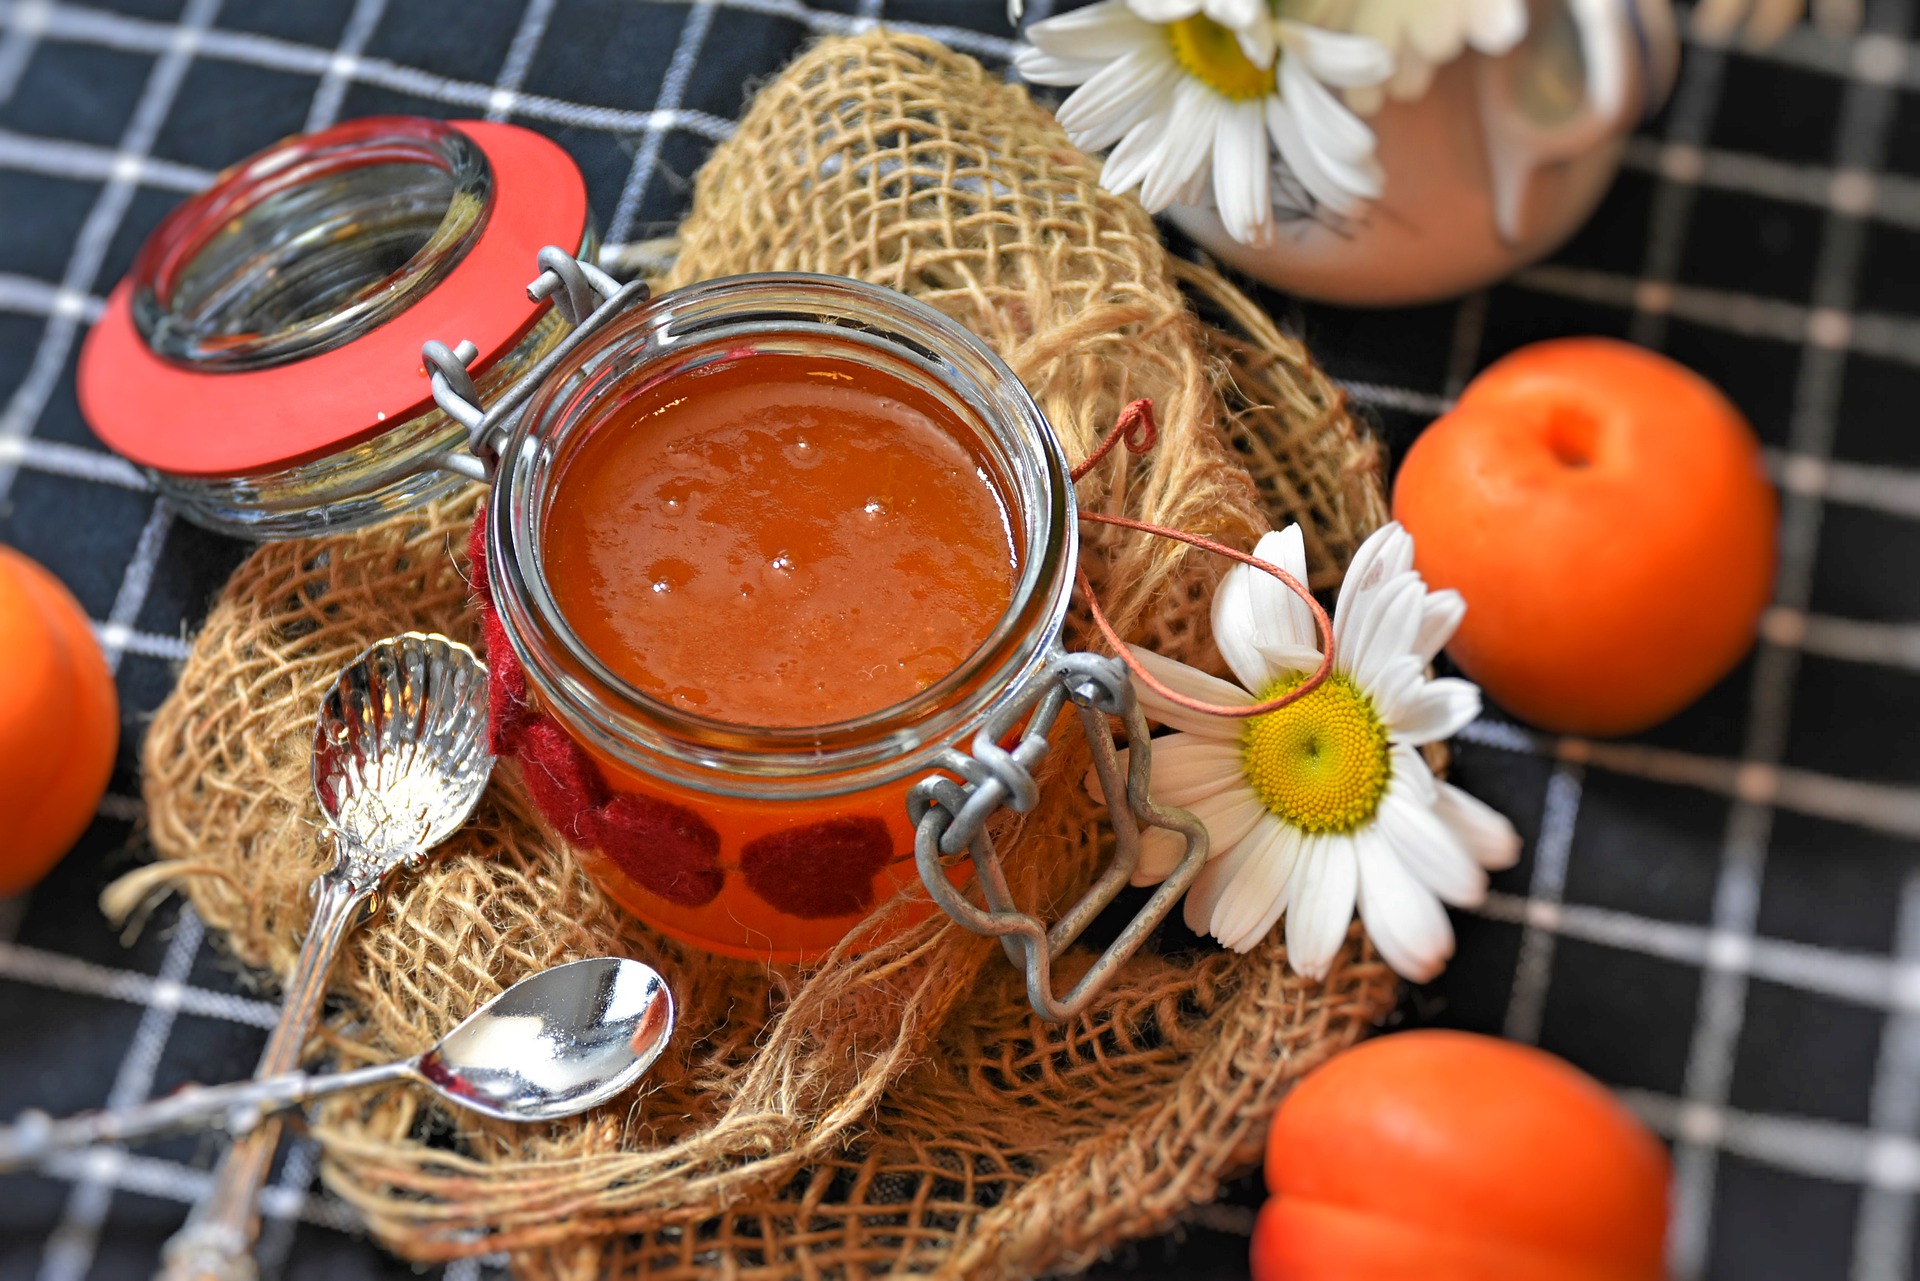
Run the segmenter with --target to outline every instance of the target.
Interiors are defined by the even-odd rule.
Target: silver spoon
[[[651,967],[631,959],[599,958],[560,964],[521,980],[469,1016],[428,1051],[409,1059],[323,1076],[297,1072],[214,1087],[188,1087],[168,1097],[121,1110],[89,1113],[58,1121],[37,1112],[24,1113],[11,1129],[0,1130],[0,1171],[34,1163],[52,1153],[102,1143],[124,1143],[168,1133],[218,1126],[244,1134],[267,1116],[324,1095],[406,1079],[428,1086],[451,1104],[498,1119],[517,1122],[545,1121],[578,1114],[605,1103],[633,1085],[664,1051],[674,1027],[674,1005],[665,981]]]
[[[342,941],[392,875],[416,864],[467,820],[485,787],[494,762],[487,745],[487,668],[468,648],[443,636],[409,633],[374,644],[343,671],[322,704],[314,734],[312,781],[335,848],[335,863],[313,883],[314,916],[285,994],[280,1022],[270,1036],[255,1077],[277,1076],[295,1069],[324,996],[328,973]],[[165,1247],[164,1281],[250,1281],[257,1273],[249,1252],[257,1227],[256,1201],[277,1144],[279,1125],[267,1123],[233,1142],[215,1171],[213,1190]]]

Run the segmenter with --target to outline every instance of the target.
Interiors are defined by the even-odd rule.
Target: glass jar
[[[591,875],[632,914],[675,937],[724,954],[791,961],[829,950],[878,903],[917,879],[906,792],[953,748],[969,741],[1010,694],[1038,680],[1061,634],[1074,575],[1077,539],[1069,466],[1055,435],[1017,377],[972,335],[934,310],[893,291],[846,279],[798,274],[737,277],[685,288],[623,315],[573,351],[543,380],[502,449],[485,528],[488,585],[501,630],[526,678],[529,702],[584,751],[609,795],[642,831],[640,856],[664,858],[658,842],[685,841],[703,879],[691,892],[657,892],[628,856],[583,842],[573,814],[548,812],[555,827],[573,834]],[[847,360],[933,397],[965,427],[1015,529],[1017,548],[1012,598],[985,641],[951,673],[905,702],[843,723],[800,728],[759,728],[696,716],[627,683],[582,643],[556,603],[543,566],[544,534],[570,448],[596,431],[616,429],[605,409],[640,384],[699,396],[701,368],[763,352]],[[832,877],[832,884],[794,889],[809,877]],[[833,855],[816,866],[809,850]]]
[[[595,246],[582,177],[565,152],[536,133],[508,125],[375,116],[284,140],[224,172],[212,187],[180,205],[152,232],[82,348],[78,380],[82,412],[102,441],[140,466],[187,518],[218,531],[254,538],[294,537],[365,524],[438,496],[463,483],[463,474],[443,464],[467,445],[467,431],[436,407],[419,353],[424,341],[450,331],[469,336],[479,353],[472,367],[484,392],[509,386],[566,336],[567,326],[554,308],[523,293],[530,264],[545,244]]]

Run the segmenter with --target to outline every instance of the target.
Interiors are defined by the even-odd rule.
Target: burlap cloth
[[[1360,1036],[1391,1002],[1392,978],[1355,935],[1325,984],[1290,975],[1278,934],[1245,957],[1212,949],[1137,957],[1089,1015],[1065,1027],[1038,1022],[997,945],[933,920],[879,950],[798,970],[722,960],[678,946],[623,918],[534,817],[505,770],[474,819],[426,872],[404,879],[339,960],[322,1051],[346,1067],[413,1053],[517,977],[568,958],[608,953],[643,958],[668,977],[680,999],[680,1033],[642,1088],[617,1104],[573,1121],[520,1129],[452,1113],[409,1087],[329,1101],[314,1116],[328,1186],[358,1209],[382,1243],[417,1261],[507,1251],[521,1277],[815,1277],[904,1271],[1005,1278],[1085,1265],[1122,1240],[1162,1231],[1253,1158],[1270,1113],[1291,1080]],[[1098,189],[1098,170],[1024,94],[934,43],[880,33],[817,45],[760,94],[735,135],[705,165],[668,286],[747,270],[800,269],[853,275],[922,297],[983,336],[1030,386],[1077,458],[1136,396],[1155,400],[1162,441],[1145,459],[1117,454],[1080,485],[1082,502],[1247,545],[1269,521],[1300,520],[1317,584],[1334,583],[1358,539],[1384,519],[1378,457],[1306,354],[1214,275],[1169,259],[1139,206]],[[474,639],[463,542],[475,494],[357,534],[263,547],[240,568],[219,598],[144,746],[145,787],[158,859],[110,895],[119,911],[163,884],[180,885],[241,962],[286,975],[295,956],[323,851],[307,777],[312,715],[334,673],[372,639],[413,627]],[[1163,651],[1214,666],[1204,620],[1218,564],[1164,542],[1089,533],[1088,557],[1118,626]],[[1059,735],[1040,810],[1000,832],[1020,901],[1057,911],[1087,884],[1102,853],[1099,814],[1080,786],[1087,753],[1072,729]],[[1180,289],[1198,287],[1215,325],[1198,325]]]

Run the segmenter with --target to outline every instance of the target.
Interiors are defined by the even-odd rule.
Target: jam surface
[[[903,702],[954,671],[981,645],[1011,602],[1018,551],[1000,485],[972,444],[970,427],[933,396],[905,381],[845,358],[762,352],[725,360],[637,389],[608,411],[564,457],[545,521],[543,568],[554,600],[579,639],[617,675],[648,694],[688,713],[747,726],[800,727],[842,722]]]

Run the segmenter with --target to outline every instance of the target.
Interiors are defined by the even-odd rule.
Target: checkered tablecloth
[[[1761,646],[1737,672],[1676,721],[1630,743],[1552,739],[1490,713],[1460,744],[1456,778],[1515,817],[1528,853],[1481,912],[1460,918],[1461,954],[1440,982],[1409,994],[1396,1021],[1466,1027],[1541,1044],[1611,1085],[1674,1146],[1673,1271],[1680,1278],[1893,1280],[1914,1271],[1920,1159],[1920,657],[1920,62],[1904,0],[1869,0],[1867,33],[1847,41],[1799,33],[1764,56],[1692,46],[1670,108],[1632,143],[1624,172],[1592,226],[1551,262],[1457,305],[1360,313],[1261,298],[1345,384],[1398,454],[1479,368],[1520,344],[1557,334],[1610,333],[1666,351],[1718,382],[1754,420],[1785,492],[1782,571]],[[700,0],[113,0],[0,0],[0,536],[58,572],[91,612],[123,697],[125,743],[111,792],[81,846],[27,899],[0,904],[0,1114],[111,1105],[250,1071],[275,1009],[208,941],[191,911],[167,912],[129,943],[104,926],[95,902],[102,885],[143,858],[133,750],[211,596],[245,549],[185,524],[84,428],[72,390],[77,342],[151,226],[217,168],[286,134],[354,115],[396,112],[509,119],[550,133],[579,160],[610,241],[666,231],[686,207],[690,177],[758,81],[812,36],[884,23],[931,33],[998,66],[1011,50],[999,0]],[[132,1151],[97,1149],[0,1182],[0,1279],[142,1278],[207,1181],[217,1144],[190,1137]],[[268,1277],[416,1276],[356,1234],[353,1216],[314,1187],[313,1147],[290,1144],[267,1197],[262,1254]],[[1259,1182],[1249,1178],[1171,1237],[1126,1250],[1096,1274],[1241,1278]],[[448,1266],[448,1279],[496,1274],[492,1262]]]

